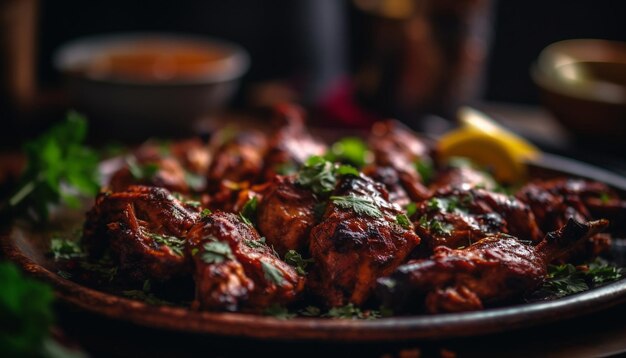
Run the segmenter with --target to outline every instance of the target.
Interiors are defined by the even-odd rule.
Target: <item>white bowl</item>
[[[225,41],[196,36],[155,33],[139,33],[88,37],[79,39],[63,45],[54,56],[55,67],[66,75],[68,90],[73,105],[88,116],[95,127],[107,136],[119,139],[145,137],[152,135],[172,135],[189,133],[197,119],[210,115],[227,103],[238,87],[239,79],[249,67],[249,58],[247,52],[239,46]],[[145,65],[136,67],[143,75],[130,75],[126,73],[106,70],[106,66],[99,65],[106,57],[116,53],[140,53],[148,50],[166,55],[189,48],[204,54],[209,53],[217,54],[211,60],[194,66],[193,71],[162,71],[146,77]]]

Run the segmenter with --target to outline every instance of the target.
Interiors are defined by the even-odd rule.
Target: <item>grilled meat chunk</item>
[[[534,217],[528,206],[515,198],[481,189],[474,189],[464,190],[447,187],[438,191],[429,199],[418,204],[415,213],[411,218],[415,225],[417,234],[423,239],[420,248],[421,256],[430,255],[437,246],[445,246],[449,248],[456,248],[468,246],[489,234],[505,233],[515,236],[522,240],[537,242],[544,236],[535,221]]]
[[[482,188],[488,190],[493,190],[496,188],[496,184],[493,178],[484,172],[475,169],[469,166],[449,166],[444,169],[439,171],[432,183],[430,184],[429,189],[433,192],[447,188],[455,188],[463,190],[474,188]]]
[[[318,201],[311,191],[297,185],[295,175],[290,176],[275,176],[268,188],[263,194],[263,198],[258,205],[257,214],[257,226],[260,232],[267,240],[268,244],[272,245],[281,256],[290,250],[295,250],[299,252],[308,251],[310,229],[316,224],[316,216],[315,211]]]
[[[149,278],[162,282],[176,276],[186,274],[189,270],[188,261],[184,251],[186,233],[199,218],[198,209],[185,204],[173,196],[167,189],[155,187],[139,186],[130,186],[123,192],[104,192],[98,195],[95,205],[88,213],[84,228],[83,241],[93,255],[102,254],[105,248],[110,248],[112,256],[119,262],[120,272],[137,281]]]
[[[280,260],[277,256],[258,234],[253,227],[243,222],[237,215],[231,213],[217,212],[203,218],[188,231],[188,250],[195,264],[196,300],[195,306],[209,310],[226,310],[233,311],[241,309],[261,310],[273,304],[287,304],[293,301],[303,289],[304,281],[296,272],[293,267]]]
[[[605,220],[583,223],[570,219],[564,227],[555,232],[550,233],[536,246],[524,244],[514,237],[503,234],[489,235],[463,249],[455,249],[439,246],[431,257],[413,261],[401,266],[389,278],[383,278],[378,281],[378,291],[386,305],[396,308],[404,307],[414,310],[424,302],[428,313],[455,312],[482,309],[484,304],[510,299],[532,291],[542,283],[546,276],[548,263],[565,254],[577,244],[605,229],[608,224]]]
[[[304,112],[302,108],[298,106],[290,104],[281,104],[274,108],[275,115],[273,121],[275,126],[280,128],[271,136],[269,143],[269,150],[265,158],[264,178],[269,181],[277,174],[290,174],[303,164],[311,156],[320,156],[324,154],[326,150],[326,146],[321,142],[311,136],[304,124]]]
[[[420,239],[413,231],[412,225],[402,226],[396,220],[402,213],[398,205],[389,202],[388,194],[382,185],[363,175],[357,177],[351,175],[342,177],[330,199],[321,222],[311,230],[310,243],[310,252],[316,264],[311,276],[311,285],[314,292],[325,301],[328,306],[340,306],[349,303],[361,305],[370,297],[377,278],[390,274],[396,267],[402,263],[414,247],[419,243]]]
[[[368,142],[370,147],[374,154],[376,166],[393,168],[396,172],[402,187],[410,198],[414,201],[419,201],[427,197],[429,193],[428,189],[423,185],[423,181],[416,169],[416,162],[425,160],[430,162],[429,149],[421,140],[414,135],[412,131],[399,122],[391,120],[375,123],[372,128]]]
[[[215,190],[223,180],[228,180],[235,183],[246,182],[252,183],[258,179],[262,171],[264,163],[263,159],[267,149],[267,139],[264,134],[257,131],[239,131],[235,133],[226,129],[214,135],[211,145],[214,150],[211,163],[208,170],[207,178],[209,182],[209,190]]]

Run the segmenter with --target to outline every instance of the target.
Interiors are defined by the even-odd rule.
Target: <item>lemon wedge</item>
[[[535,159],[540,156],[540,150],[536,147],[521,137],[507,130],[492,120],[484,113],[468,107],[462,107],[458,112],[460,127],[447,133],[441,137],[438,143],[438,158],[444,162],[453,157],[465,157],[477,164],[490,170],[498,182],[513,184],[523,181],[527,174],[527,161]]]

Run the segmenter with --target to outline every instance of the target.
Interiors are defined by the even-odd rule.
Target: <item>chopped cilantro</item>
[[[64,259],[66,260],[75,258],[84,257],[85,255],[84,251],[76,241],[69,240],[58,238],[52,238],[50,244],[50,250],[55,260]]]
[[[187,171],[186,170],[184,175],[185,179],[186,184],[187,182],[188,187],[192,190],[196,192],[200,192],[206,185],[206,178],[203,176],[199,174],[194,173]]]
[[[141,180],[152,180],[159,170],[159,165],[156,163],[151,163],[139,164],[135,156],[131,155],[124,158],[130,172],[134,179]]]
[[[340,207],[345,209],[349,209],[353,210],[356,214],[361,215],[366,215],[375,218],[382,218],[383,214],[375,203],[370,199],[366,197],[360,197],[353,195],[349,195],[347,196],[331,196],[330,199],[336,205]]]
[[[365,318],[363,312],[357,307],[351,303],[343,306],[331,308],[324,316],[333,318],[352,319],[361,319]]]
[[[297,315],[293,313],[290,313],[288,309],[285,307],[278,304],[273,304],[267,308],[263,311],[263,314],[267,316],[272,316],[278,319],[289,319],[293,318]]]
[[[266,241],[265,237],[262,237],[258,240],[254,240],[246,239],[244,240],[244,244],[249,247],[254,249],[258,249],[266,247]]]
[[[402,228],[406,229],[410,229],[411,225],[411,223],[407,216],[404,214],[400,214],[396,216],[396,221]]]
[[[206,208],[202,210],[200,214],[202,219],[203,218],[206,217],[212,214],[212,211],[209,209]]]
[[[49,328],[53,321],[52,303],[54,298],[52,289],[47,285],[23,275],[14,264],[7,262],[0,262],[0,282],[2,286],[0,293],[0,315],[2,324],[0,326],[0,349],[4,357],[20,357],[24,356],[33,357],[40,356],[45,339],[49,336]]]
[[[417,209],[417,204],[414,202],[412,202],[408,204],[406,208],[408,218],[414,215],[416,213]]]
[[[243,222],[251,226],[253,226],[256,221],[256,214],[258,203],[257,197],[255,196],[247,201],[244,205],[239,215]]]
[[[349,165],[341,165],[337,167],[335,172],[339,175],[344,176],[344,175],[348,175],[359,176],[360,175],[359,171],[355,168]]]
[[[27,214],[32,219],[39,221],[44,221],[48,220],[50,206],[57,204],[61,201],[75,208],[79,205],[79,194],[91,196],[95,195],[99,189],[97,168],[99,159],[97,153],[83,144],[87,130],[87,122],[85,118],[76,112],[72,111],[68,113],[65,121],[56,125],[37,138],[25,144],[24,149],[27,160],[27,165],[19,181],[18,188],[8,200],[8,206],[0,208],[16,214]]]
[[[334,188],[336,183],[336,179],[334,175],[334,165],[330,162],[319,156],[311,156],[300,170],[298,174],[297,183],[302,186],[311,189],[315,194],[324,195],[330,193]]]
[[[430,183],[436,173],[433,162],[428,158],[423,158],[415,162],[415,166],[416,170],[420,175],[422,179],[423,183],[427,184]]]
[[[233,260],[234,256],[230,247],[228,243],[219,241],[215,238],[211,236],[209,239],[210,241],[205,243],[203,246],[204,251],[202,252],[201,257],[202,261],[208,264],[218,264],[223,262],[227,260]]]
[[[165,235],[153,233],[148,233],[145,235],[154,240],[154,242],[160,245],[166,246],[175,254],[179,256],[183,256],[184,255],[183,251],[185,247],[185,240],[174,236],[169,235]]]
[[[571,264],[557,265],[559,266],[551,265],[548,268],[548,274],[547,279],[540,291],[541,292],[546,292],[553,296],[561,297],[588,290],[595,285],[620,279],[623,275],[622,269],[597,261],[588,265],[586,270],[579,269]]]
[[[319,317],[321,314],[321,310],[320,308],[315,306],[311,305],[307,306],[303,309],[299,311],[299,314],[303,316],[310,317]]]
[[[426,215],[422,215],[419,220],[419,224],[423,229],[428,230],[432,233],[436,235],[441,235],[446,236],[450,235],[453,229],[453,226],[447,223],[444,223],[435,219],[429,219]]]
[[[282,175],[288,175],[296,173],[298,171],[298,167],[292,162],[290,161],[288,162],[279,164],[274,167],[274,170],[277,174]]]
[[[310,258],[305,260],[296,250],[290,250],[285,254],[284,261],[294,267],[299,275],[303,276],[307,274],[306,269],[309,263],[313,263],[314,259]]]
[[[350,164],[360,168],[372,161],[372,154],[368,149],[367,144],[362,139],[355,137],[345,137],[336,142],[331,146],[329,151],[325,155],[326,159],[332,162],[338,162]]]
[[[265,279],[272,282],[277,285],[282,285],[284,281],[284,278],[282,273],[272,264],[268,263],[265,261],[261,261],[261,265],[264,275]]]

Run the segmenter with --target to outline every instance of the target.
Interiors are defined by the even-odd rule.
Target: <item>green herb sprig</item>
[[[357,169],[349,165],[336,165],[329,161],[319,156],[311,156],[306,162],[299,172],[297,178],[297,183],[301,186],[311,189],[315,194],[322,196],[326,196],[333,191],[337,182],[337,177],[349,175],[358,176],[359,172]]]
[[[342,208],[352,210],[359,215],[364,215],[369,216],[375,218],[382,218],[383,214],[375,203],[369,198],[352,195],[346,196],[331,196],[330,199],[334,204]]]
[[[18,188],[8,200],[8,205],[3,208],[17,214],[27,213],[29,217],[37,221],[48,221],[50,207],[62,202],[73,207],[79,206],[79,198],[81,194],[91,196],[95,195],[99,189],[97,166],[99,159],[96,152],[86,147],[83,143],[87,132],[87,122],[85,118],[76,112],[70,111],[64,121],[54,126],[39,137],[25,144],[24,148],[27,160],[27,166],[21,177]]]
[[[299,275],[303,276],[307,274],[306,268],[310,263],[314,263],[314,258],[304,259],[301,254],[294,250],[290,250],[285,254],[284,261],[294,267]]]

